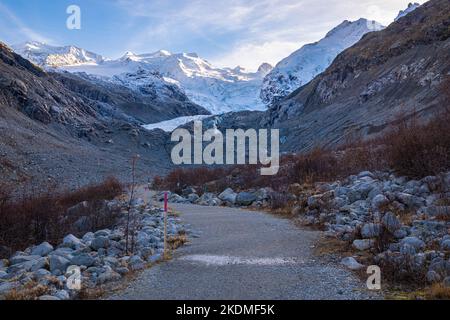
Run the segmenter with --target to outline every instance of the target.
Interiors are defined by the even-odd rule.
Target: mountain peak
[[[384,26],[378,22],[374,20],[370,20],[363,18],[353,21],[345,20],[340,24],[327,33],[326,38],[330,38],[336,36],[340,36],[345,35],[345,33],[359,32],[378,31],[384,29]]]
[[[378,22],[362,18],[353,22],[348,20],[344,21],[327,33],[326,37],[317,42],[305,45],[280,62],[265,76],[260,95],[264,103],[271,104],[288,95],[295,90],[304,85],[326,69],[333,61],[339,53],[358,42],[363,36],[369,32],[382,30],[384,27]]]
[[[418,3],[409,3],[407,8],[405,10],[401,10],[398,15],[395,19],[394,21],[396,21],[410,13],[419,7],[420,7],[420,4]]]
[[[259,73],[266,74],[270,72],[273,68],[274,67],[270,64],[265,62],[263,63],[258,67],[257,72]]]

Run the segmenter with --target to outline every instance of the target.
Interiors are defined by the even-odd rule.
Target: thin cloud
[[[407,6],[409,0],[241,0],[212,1],[208,0],[175,0],[171,1],[161,0],[148,1],[140,0],[116,0],[116,4],[126,11],[141,28],[129,40],[128,47],[136,51],[146,50],[147,43],[158,44],[162,48],[169,48],[181,43],[189,45],[189,39],[196,38],[203,39],[203,45],[215,49],[207,57],[213,62],[221,65],[234,66],[238,64],[254,69],[263,62],[275,63],[306,43],[316,41],[325,35],[329,30],[345,20],[356,20],[362,17],[375,20],[385,25],[391,23],[399,11]],[[191,51],[196,48],[184,48]]]
[[[20,19],[4,5],[0,3],[0,14],[2,17],[3,23],[2,28],[0,34],[5,34],[5,36],[2,35],[2,38],[6,38],[6,35],[11,39],[11,41],[16,42],[20,40],[25,39],[47,43],[53,43],[53,40],[35,31],[30,28]]]

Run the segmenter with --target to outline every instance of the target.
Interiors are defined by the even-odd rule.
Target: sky
[[[330,30],[345,20],[356,20],[362,17],[375,20],[385,25],[392,22],[400,10],[405,9],[411,0],[215,0],[17,0],[0,0],[0,41],[12,45],[31,40],[57,45],[75,45],[110,58],[118,58],[128,51],[139,53],[153,52],[162,49],[172,52],[195,52],[215,65],[233,67],[239,65],[253,71],[263,62],[275,64],[305,44],[319,40]],[[69,30],[66,26],[66,21],[69,16],[66,12],[68,5],[78,5],[81,10],[81,30]],[[418,0],[417,3],[423,4],[426,0]]]

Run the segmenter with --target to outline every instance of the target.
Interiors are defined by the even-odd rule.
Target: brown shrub
[[[450,300],[450,287],[446,287],[445,285],[438,283],[437,284],[433,284],[427,291],[426,296],[427,299],[432,300]]]
[[[436,175],[450,168],[450,112],[445,111],[426,123],[420,123],[416,117],[403,121],[383,138],[386,149],[386,157],[391,168],[400,174],[415,178],[421,178],[428,175]]]
[[[123,192],[121,185],[116,179],[110,178],[102,183],[85,187],[74,191],[59,191],[56,186],[50,185],[43,187],[34,187],[22,190],[18,196],[12,197],[13,190],[5,187],[0,187],[0,245],[10,249],[10,251],[3,254],[10,254],[16,250],[21,250],[32,244],[36,244],[45,241],[56,244],[68,233],[77,234],[73,223],[82,215],[88,217],[92,227],[108,227],[113,223],[114,215],[105,215],[100,213],[103,207],[101,199],[111,199]],[[66,216],[67,208],[84,201],[88,201],[88,206],[84,211],[72,216]]]

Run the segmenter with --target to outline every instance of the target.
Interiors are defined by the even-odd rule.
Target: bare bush
[[[82,216],[86,216],[92,227],[97,228],[109,227],[114,221],[114,215],[100,214],[104,207],[104,202],[99,199],[112,199],[122,193],[122,186],[117,180],[110,178],[97,185],[92,185],[73,191],[66,190],[62,191],[53,185],[42,186],[23,190],[13,197],[13,190],[4,186],[0,188],[0,246],[8,247],[11,251],[3,254],[9,254],[13,251],[23,249],[30,245],[46,241],[56,244],[68,233],[78,234],[74,222]],[[77,214],[67,216],[67,209],[85,200],[89,204]]]

